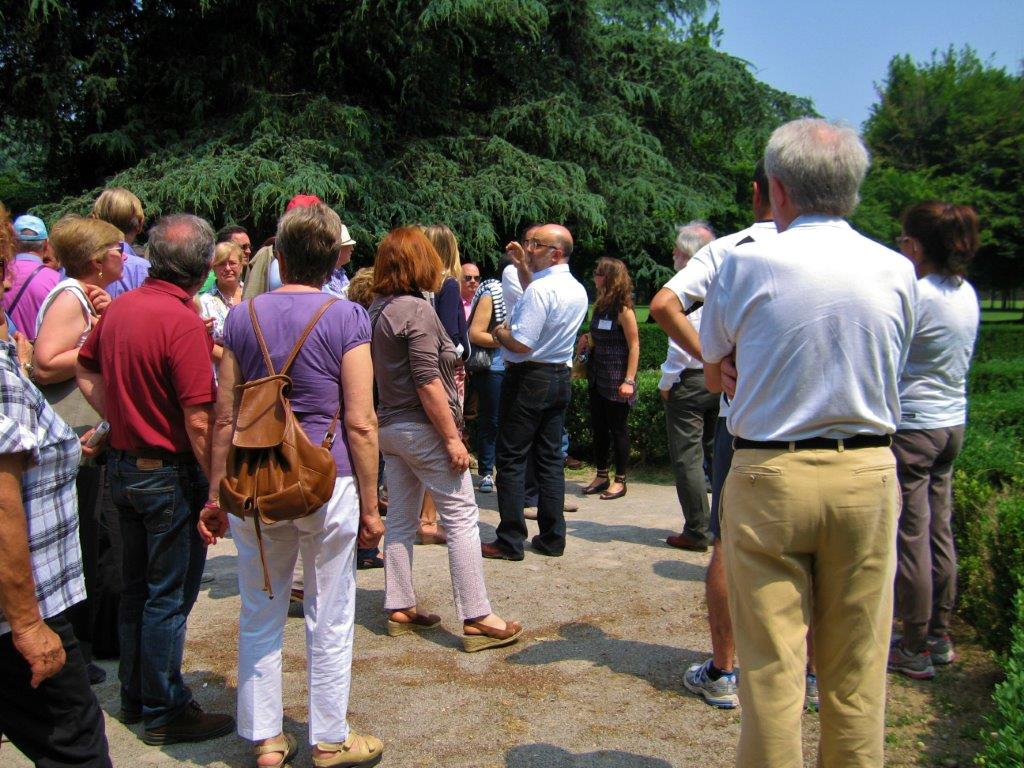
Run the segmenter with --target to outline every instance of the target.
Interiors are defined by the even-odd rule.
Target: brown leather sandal
[[[580,490],[583,495],[591,495],[600,493],[606,491],[610,485],[609,478],[609,474],[607,470],[597,470],[595,478],[589,485]]]
[[[441,617],[435,614],[421,614],[414,610],[396,610],[390,612],[391,617],[399,613],[409,620],[404,622],[395,620],[389,617],[387,625],[387,634],[393,637],[435,627],[441,623]]]
[[[472,622],[464,622],[464,631],[463,640],[464,650],[468,653],[480,651],[491,648],[506,646],[516,642],[524,630],[521,623],[517,621],[505,621],[505,627],[500,629],[485,625],[478,621]],[[467,629],[476,629],[480,634],[471,634],[466,632]]]

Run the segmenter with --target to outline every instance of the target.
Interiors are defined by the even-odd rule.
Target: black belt
[[[549,363],[530,361],[526,361],[515,363],[506,361],[506,366],[523,369],[562,368],[566,370],[570,370],[569,366],[565,363]]]
[[[871,447],[888,447],[892,445],[891,435],[874,435],[864,434],[846,438],[836,439],[817,437],[793,441],[772,440],[768,441],[757,441],[736,437],[733,441],[734,449],[770,449],[793,450],[823,449],[838,450],[853,449]]]

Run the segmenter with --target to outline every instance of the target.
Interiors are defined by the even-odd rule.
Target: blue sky
[[[1024,0],[904,0],[845,2],[830,0],[720,0],[721,50],[750,62],[756,78],[784,91],[812,98],[818,111],[829,119],[846,121],[857,127],[868,117],[870,106],[877,101],[875,86],[884,80],[888,62],[894,54],[909,54],[917,62],[928,60],[933,50],[970,44],[981,58],[1019,74],[1024,53]]]

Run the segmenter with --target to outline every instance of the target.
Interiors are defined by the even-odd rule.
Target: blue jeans
[[[207,553],[197,530],[198,514],[208,495],[208,482],[193,459],[167,464],[151,469],[138,468],[136,458],[120,451],[112,451],[108,466],[113,501],[118,508],[123,542],[123,570],[124,586],[120,608],[120,655],[121,709],[128,714],[143,714],[147,728],[161,727],[175,718],[192,700],[192,693],[184,682],[181,673],[187,618],[196,600]]]
[[[570,398],[570,370],[566,365],[536,366],[527,363],[511,366],[506,371],[501,391],[500,410],[501,429],[497,440],[496,461],[499,478],[497,489],[500,522],[495,543],[509,553],[522,554],[527,533],[524,515],[527,458],[532,454],[538,487],[538,523],[540,530],[538,543],[551,552],[561,552],[565,545],[563,458],[561,448],[565,414]]]
[[[474,372],[473,379],[478,396],[477,435],[477,444],[478,472],[480,476],[491,475],[494,469],[501,387],[505,371],[487,371]]]

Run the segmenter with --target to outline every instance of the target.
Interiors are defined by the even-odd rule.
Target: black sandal
[[[625,475],[620,475],[616,474],[613,481],[622,485],[621,490],[613,493],[609,493],[605,492],[600,495],[600,500],[614,500],[625,496],[627,491],[626,480]],[[610,486],[606,483],[605,488],[606,489]]]
[[[597,470],[595,479],[587,486],[580,490],[583,495],[591,495],[601,493],[607,490],[610,485],[609,478],[607,470]]]
[[[371,555],[369,556],[362,557],[357,560],[357,569],[361,570],[383,568],[385,564],[383,558],[378,555]]]

